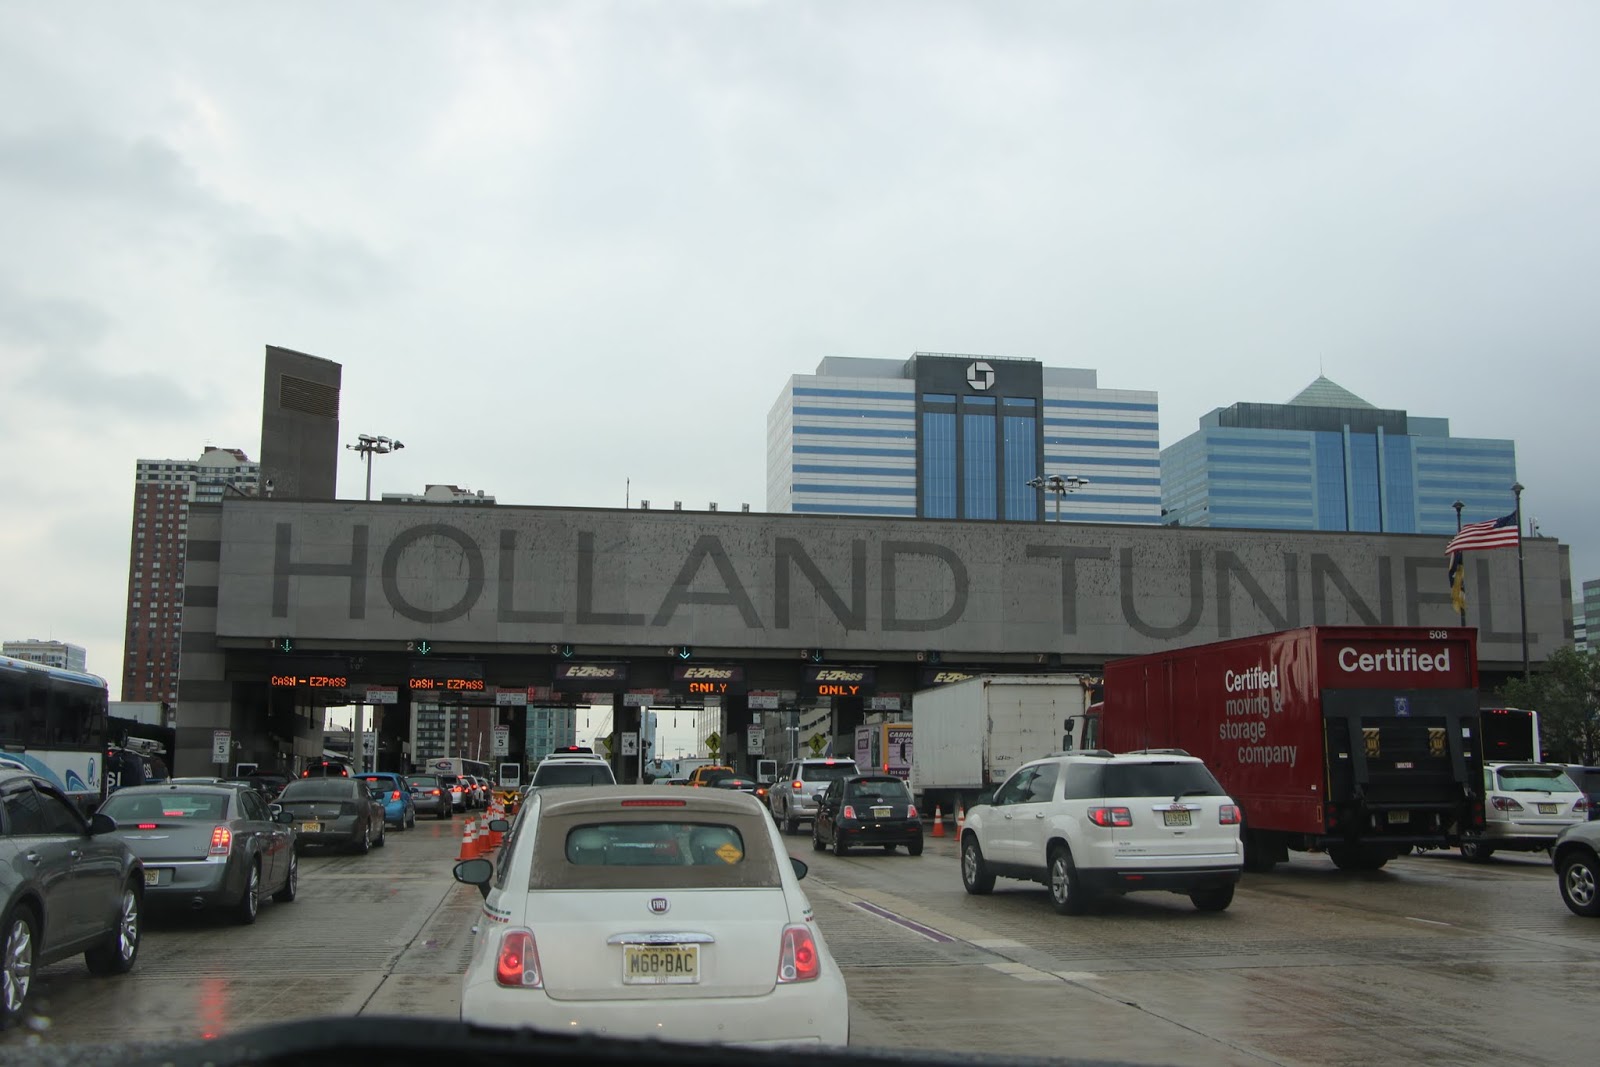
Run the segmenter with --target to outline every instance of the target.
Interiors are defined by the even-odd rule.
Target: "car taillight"
[[[803,925],[786,926],[783,933],[777,982],[782,984],[814,980],[821,974],[820,955],[814,936],[809,928]]]
[[[230,827],[219,825],[214,827],[209,848],[209,855],[228,855],[231,849],[232,836]]]
[[[401,794],[397,789],[391,793],[390,799],[397,801],[401,799]]]
[[[1515,812],[1524,810],[1522,805],[1513,798],[1500,796],[1494,796],[1490,798],[1490,802],[1493,808],[1498,811],[1509,812]]]
[[[1589,809],[1589,802],[1586,797],[1580,797],[1575,803],[1572,810],[1575,812],[1587,812]]]
[[[1232,825],[1239,824],[1241,820],[1240,812],[1238,806],[1231,804],[1223,804],[1219,810],[1219,820],[1222,825]]]
[[[441,791],[442,790],[438,789],[431,790],[431,795],[437,796],[441,796]]]
[[[804,788],[804,784],[801,780],[796,780],[791,783],[794,791],[800,791]]]
[[[141,823],[136,825],[136,829],[143,830],[152,830],[158,828],[158,824],[154,823]]]
[[[498,985],[515,988],[542,988],[542,975],[535,940],[529,930],[509,930],[502,937],[496,963],[496,980]]]
[[[1098,807],[1089,809],[1088,816],[1091,822],[1100,827],[1131,827],[1133,823],[1130,809],[1125,807]]]
[[[907,818],[915,819],[919,817],[918,812],[914,804],[908,805]]]
[[[851,805],[845,805],[842,810],[842,818],[853,820],[857,817]]]

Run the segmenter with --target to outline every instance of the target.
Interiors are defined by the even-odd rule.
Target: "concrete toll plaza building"
[[[1444,539],[1436,536],[1006,523],[823,516],[506,507],[442,511],[426,504],[229,498],[191,510],[187,553],[176,772],[210,773],[214,730],[231,730],[233,758],[277,767],[320,752],[321,707],[389,698],[379,735],[382,765],[399,766],[411,699],[495,703],[513,725],[524,704],[610,701],[619,731],[637,730],[640,706],[699,705],[709,675],[717,675],[729,751],[737,757],[753,713],[832,701],[834,736],[845,736],[876,706],[912,711],[910,694],[934,681],[929,671],[1095,671],[1111,658],[1308,624],[1457,625],[1448,590]],[[1467,553],[1468,624],[1477,627],[1485,693],[1522,667],[1516,552],[1510,549]],[[1568,549],[1551,538],[1525,540],[1528,655],[1536,663],[1571,640]]]

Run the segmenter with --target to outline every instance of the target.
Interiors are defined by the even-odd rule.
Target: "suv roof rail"
[[[1100,749],[1079,749],[1075,750],[1066,750],[1054,752],[1047,754],[1049,758],[1068,756],[1084,756],[1100,758],[1112,758],[1114,754],[1108,750]]]
[[[1193,755],[1182,748],[1149,748],[1129,751],[1123,755],[1165,755],[1189,757]]]

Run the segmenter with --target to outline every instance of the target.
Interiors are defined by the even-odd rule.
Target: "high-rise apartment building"
[[[525,756],[530,765],[535,764],[557,748],[576,744],[577,709],[570,706],[539,706],[530,704],[526,710],[525,745]]]
[[[791,376],[768,415],[768,511],[1017,521],[1061,520],[1157,524],[1161,519],[1157,393],[1147,391],[1100,389],[1094,370],[1047,367],[1037,360],[918,352],[906,360],[830,357],[822,360],[815,374]],[[1045,483],[1055,475],[1072,490],[1047,501]]]
[[[1165,521],[1169,525],[1440,534],[1452,534],[1458,525],[1454,502],[1461,501],[1463,522],[1483,521],[1511,513],[1515,502],[1510,486],[1517,480],[1514,441],[1451,437],[1448,419],[1410,415],[1404,410],[1380,409],[1322,376],[1286,404],[1238,403],[1203,415],[1198,431],[1161,451],[1161,498]]]
[[[1575,619],[1575,645],[1581,651],[1588,651],[1592,635],[1600,636],[1600,579],[1582,581],[1582,602]]]
[[[256,496],[260,466],[251,462],[242,450],[207,447],[198,461],[143,459],[136,462],[121,697],[122,701],[176,701],[178,688],[184,561],[189,506],[194,503],[217,503],[227,494]]]
[[[498,710],[495,706],[473,705],[446,705],[419,703],[412,707],[411,738],[411,762],[421,768],[431,759],[456,757],[493,762],[493,728],[496,723]]]
[[[58,668],[80,672],[87,672],[86,649],[74,644],[51,640],[28,639],[7,641],[0,645],[0,654],[16,659],[39,663]]]

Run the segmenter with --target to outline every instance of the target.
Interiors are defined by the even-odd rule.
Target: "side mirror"
[[[809,870],[808,865],[799,859],[794,857],[790,857],[791,863],[795,872],[797,879],[802,880],[806,877]]]
[[[282,808],[280,804],[276,803],[269,804],[269,812],[274,816],[276,816],[282,812]]]
[[[491,832],[504,833],[509,832],[511,828],[509,820],[504,819],[494,819],[489,821],[488,828]]]
[[[821,804],[825,803],[825,794],[822,792],[813,793],[812,798],[816,803]]]
[[[100,812],[96,812],[90,817],[89,830],[90,836],[97,836],[117,831],[117,824],[113,818]]]
[[[973,806],[984,805],[993,805],[995,795],[994,791],[986,791],[978,796]]]
[[[287,825],[293,825],[294,821],[294,816],[290,813],[280,810],[273,812],[272,820],[278,824]]]
[[[489,884],[494,872],[493,861],[479,858],[462,861],[456,864],[453,870],[453,875],[458,882],[476,886],[482,897],[486,898],[489,890]]]

